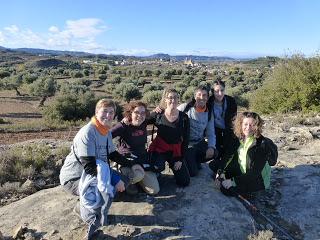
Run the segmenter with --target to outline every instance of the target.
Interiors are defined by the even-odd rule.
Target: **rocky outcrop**
[[[209,170],[205,166],[199,177],[193,179],[190,186],[185,188],[176,188],[172,174],[161,177],[162,190],[159,195],[154,197],[141,193],[135,196],[121,195],[112,204],[109,217],[110,225],[102,228],[103,234],[119,239],[173,239],[174,235],[181,238],[202,239],[245,239],[247,235],[253,232],[252,218],[246,209],[235,198],[227,198],[214,188]],[[80,239],[85,235],[86,227],[73,211],[77,198],[69,195],[63,191],[61,187],[43,190],[0,209],[0,228],[4,236],[13,236],[13,230],[20,226],[26,227],[32,230],[37,239]]]
[[[192,178],[190,186],[185,188],[177,188],[171,172],[167,172],[160,178],[161,190],[158,196],[149,196],[141,192],[135,196],[119,194],[113,203],[109,213],[109,225],[101,228],[101,233],[99,239],[231,239],[246,239],[248,235],[256,230],[271,230],[270,238],[266,237],[259,239],[271,239],[272,235],[278,239],[288,239],[272,225],[255,214],[251,215],[247,209],[235,198],[227,198],[214,188],[210,170],[204,163],[199,176]],[[278,163],[273,168],[271,189],[265,192],[256,194],[250,200],[265,215],[291,235],[295,239],[320,239],[320,210],[319,206],[320,196],[320,153],[319,124],[304,126],[299,125],[293,126],[287,121],[280,123],[271,118],[266,120],[264,135],[274,140],[279,149],[279,156]],[[86,231],[86,226],[73,211],[78,199],[67,194],[59,187],[43,190],[25,198],[0,208],[0,230],[5,240],[17,233],[17,239],[82,239]]]

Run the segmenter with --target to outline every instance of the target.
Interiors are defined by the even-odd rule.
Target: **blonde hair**
[[[254,121],[253,132],[253,136],[256,138],[260,137],[262,133],[263,120],[261,118],[257,113],[253,112],[241,112],[243,113],[238,113],[238,114],[234,122],[233,121],[234,131],[235,135],[240,139],[244,139],[244,135],[242,131],[242,125],[244,118],[252,118]]]
[[[95,112],[96,114],[99,110],[99,109],[108,107],[112,107],[114,110],[115,111],[116,111],[116,107],[115,103],[111,100],[107,99],[100,99],[97,103],[95,108]]]
[[[177,90],[172,87],[167,87],[169,88],[165,88],[163,92],[162,97],[160,101],[159,105],[161,109],[165,109],[167,107],[166,104],[165,100],[170,93],[174,93],[177,94],[178,98],[179,96],[179,94]]]

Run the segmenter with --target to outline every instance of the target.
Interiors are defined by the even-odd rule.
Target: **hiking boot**
[[[138,189],[136,185],[135,184],[132,184],[128,185],[126,189],[126,193],[130,195],[134,195],[138,194]]]

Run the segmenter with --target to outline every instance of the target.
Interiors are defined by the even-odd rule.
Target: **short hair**
[[[144,102],[140,101],[130,101],[124,108],[124,114],[123,114],[125,118],[126,118],[130,121],[132,120],[131,117],[131,115],[134,109],[137,107],[143,106],[145,108],[146,114],[147,116],[148,114],[147,106]]]
[[[195,88],[194,93],[195,94],[199,91],[206,91],[209,97],[209,88],[208,90],[207,86],[203,85],[199,85],[199,86]]]
[[[99,111],[101,108],[112,107],[116,113],[116,107],[115,103],[111,100],[107,99],[103,98],[105,99],[100,99],[97,103],[95,108],[95,112]]]
[[[218,79],[214,81],[213,84],[213,88],[215,85],[219,85],[223,87],[224,89],[225,87],[225,82],[221,80]]]
[[[262,132],[262,127],[264,122],[258,114],[254,112],[241,112],[243,113],[238,113],[238,114],[233,124],[234,126],[234,132],[236,136],[240,139],[243,139],[244,137],[242,130],[242,125],[244,118],[253,118],[254,120],[254,130],[253,128],[254,133],[253,134],[255,138],[257,138],[261,136]]]
[[[162,97],[160,101],[160,105],[159,103],[161,109],[165,109],[166,107],[166,105],[165,100],[170,93],[174,93],[177,94],[178,98],[179,96],[179,94],[177,90],[172,87],[167,87],[169,88],[165,88],[163,92]]]

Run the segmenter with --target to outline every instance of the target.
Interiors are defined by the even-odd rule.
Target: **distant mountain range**
[[[220,56],[208,56],[186,55],[178,55],[172,56],[168,54],[161,53],[148,56],[134,56],[116,55],[98,54],[94,54],[85,52],[75,51],[70,51],[50,50],[46,49],[28,48],[17,48],[13,49],[11,48],[7,48],[0,46],[0,51],[21,52],[30,54],[35,55],[58,56],[65,56],[82,57],[95,58],[93,57],[105,58],[109,58],[114,60],[135,59],[157,59],[168,60],[183,61],[186,59],[190,59],[193,61],[231,61],[236,60],[235,58]]]

